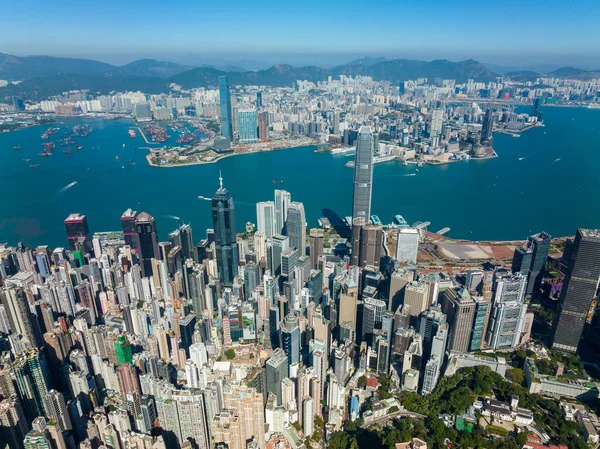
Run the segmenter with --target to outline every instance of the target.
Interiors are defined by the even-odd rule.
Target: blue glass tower
[[[221,115],[222,135],[231,140],[233,139],[232,116],[231,98],[230,91],[229,81],[227,76],[219,76],[220,110]]]

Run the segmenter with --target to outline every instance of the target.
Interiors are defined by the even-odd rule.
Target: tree
[[[235,358],[235,351],[232,349],[227,349],[224,354],[228,360],[231,360]]]
[[[366,376],[363,375],[359,377],[357,383],[358,387],[362,389],[366,386],[367,382],[367,380]]]
[[[316,415],[314,419],[315,428],[316,427],[319,429],[324,429],[325,425],[323,420],[320,416]]]
[[[512,368],[508,370],[506,374],[506,378],[512,382],[519,385],[523,385],[523,384],[525,380],[525,374],[523,370],[524,369],[516,368]]]

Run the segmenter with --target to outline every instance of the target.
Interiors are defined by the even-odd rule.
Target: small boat
[[[417,172],[420,170],[417,168],[416,171]]]
[[[45,157],[51,155],[51,153],[50,153],[42,152],[44,153],[39,153],[40,158],[41,157]]]
[[[119,159],[119,156],[117,155],[116,154],[115,158],[118,162]]]
[[[131,158],[130,163],[131,165],[135,165],[135,161],[132,159]]]
[[[282,184],[283,182],[283,180],[273,180],[273,184]]]
[[[76,145],[76,150],[80,150],[84,148],[84,146],[82,145]]]
[[[30,164],[30,168],[39,168],[40,166],[40,164]]]
[[[70,149],[67,149],[62,151],[64,152],[62,153],[67,154],[71,154],[74,152]]]
[[[561,160],[561,158],[558,158],[553,161],[556,162],[557,162]]]
[[[22,160],[25,162],[29,162],[33,159],[29,158],[27,158]]]
[[[122,166],[122,169],[126,168],[124,167],[126,166]]]
[[[13,150],[17,151],[21,150],[21,146],[19,145],[15,145],[13,148]]]
[[[122,146],[124,149],[126,145],[124,144],[122,144]]]
[[[525,159],[525,157],[519,157],[518,160],[521,161]]]

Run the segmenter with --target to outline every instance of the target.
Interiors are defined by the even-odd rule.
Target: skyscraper
[[[373,134],[371,128],[363,125],[360,130],[357,141],[355,162],[354,169],[354,181],[353,201],[352,218],[363,218],[368,222],[371,213],[372,177],[373,179]]]
[[[291,194],[284,190],[275,190],[275,225],[274,234],[279,234],[286,235],[286,231],[285,226],[287,218],[288,210],[291,200]]]
[[[396,258],[399,262],[412,264],[416,263],[418,250],[419,234],[418,230],[410,228],[402,228],[398,229],[397,242]]]
[[[281,323],[281,342],[282,348],[286,355],[289,364],[298,363],[300,362],[300,331],[298,323],[298,317],[292,310]]]
[[[220,176],[220,186],[212,199],[212,206],[213,224],[215,235],[215,247],[219,280],[225,285],[231,286],[235,277],[238,273],[238,253],[236,240],[235,211],[233,197],[223,186],[223,178]]]
[[[8,443],[9,448],[20,448],[28,431],[27,420],[23,412],[19,399],[13,396],[13,397],[3,399],[0,403],[0,426],[1,426],[4,438],[4,444]],[[6,373],[8,380],[12,382],[8,373]]]
[[[137,211],[133,211],[132,209],[127,209],[121,217],[121,222],[122,228],[124,235],[125,244],[130,246],[131,250],[136,254],[139,255],[139,237],[136,228]]]
[[[270,201],[265,202],[261,202],[257,203],[257,231],[264,233],[267,239],[273,238],[273,235],[278,234],[280,231],[275,232],[275,207],[274,202]]]
[[[136,216],[135,222],[135,226],[137,237],[137,241],[139,242],[138,253],[142,270],[142,277],[149,277],[152,273],[152,264],[151,259],[159,257],[158,238],[154,217],[145,212],[143,212]]]
[[[269,139],[269,112],[264,111],[259,113],[258,118],[258,137],[260,141],[265,141]]]
[[[48,384],[47,370],[44,355],[36,350],[31,350],[19,355],[13,363],[13,370],[26,417],[30,422],[38,416],[48,416],[49,409],[47,400]]]
[[[47,400],[49,411],[49,417],[55,421],[58,428],[61,432],[68,430],[72,430],[72,425],[63,394],[60,392],[53,389],[47,393]]]
[[[32,318],[27,298],[23,289],[10,287],[0,290],[0,302],[4,307],[5,312],[8,319],[8,323],[13,334],[22,336],[28,342],[32,348],[37,346],[37,341],[32,322]]]
[[[485,143],[489,143],[492,137],[493,129],[493,117],[491,109],[487,109],[485,113],[482,126],[482,130],[480,142],[483,144]]]
[[[292,202],[289,206],[286,223],[286,234],[289,238],[289,246],[298,249],[300,255],[306,255],[306,220],[304,206],[301,202]]]
[[[132,363],[132,348],[125,335],[118,335],[114,343],[115,351],[117,360],[117,364],[120,365],[126,363]]]
[[[512,266],[512,272],[519,272],[528,278],[527,288],[526,292],[527,296],[531,296],[534,290],[539,289],[542,279],[544,266],[546,262],[551,241],[551,236],[545,232],[540,232],[529,237],[525,245],[515,249]]]
[[[90,252],[92,249],[91,239],[89,237],[89,230],[86,216],[76,213],[69,215],[64,221],[67,237],[69,241],[69,249],[72,251],[77,251],[79,246],[83,246],[85,252]]]
[[[238,130],[239,142],[244,143],[256,143],[258,140],[258,136],[257,117],[256,110],[239,110],[238,113]]]
[[[493,306],[488,329],[488,340],[489,346],[493,349],[506,349],[514,347],[519,343],[527,306],[524,302],[527,278],[519,273],[513,274],[505,272],[497,272],[495,276]]]
[[[366,225],[361,227],[359,262],[359,266],[364,267],[368,265],[379,267],[381,255],[382,255],[383,231],[382,224],[377,225]]]
[[[318,265],[319,257],[323,255],[324,249],[324,233],[322,229],[315,228],[310,230],[310,264],[311,269],[318,269]]]
[[[183,224],[179,229],[180,239],[180,243],[182,255],[184,260],[189,259],[196,259],[195,246],[193,242],[193,238],[191,225],[187,224]]]
[[[228,139],[233,140],[233,132],[231,99],[229,81],[227,76],[219,76],[220,109],[221,121],[222,135]]]
[[[282,402],[282,382],[288,375],[288,359],[286,354],[281,348],[277,348],[272,353],[270,358],[266,362],[266,376],[267,392],[274,393],[277,398],[278,405],[284,405]]]
[[[570,353],[576,353],[590,307],[597,290],[600,276],[600,230],[578,229],[575,238],[571,257],[568,261],[568,272],[562,288],[559,305],[553,325],[552,349]]]

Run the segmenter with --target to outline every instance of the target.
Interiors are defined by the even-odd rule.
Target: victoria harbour
[[[68,155],[60,152],[52,157],[40,158],[42,125],[0,135],[3,185],[13,193],[0,198],[0,241],[60,245],[64,238],[63,219],[74,210],[88,215],[91,228],[96,231],[118,229],[120,215],[128,208],[148,211],[156,217],[159,231],[166,234],[181,221],[201,229],[211,226],[210,203],[198,200],[198,196],[211,196],[218,187],[219,171],[235,199],[238,229],[242,231],[245,221],[255,221],[255,202],[272,199],[274,188],[287,189],[294,199],[305,203],[309,226],[315,226],[317,219],[332,212],[343,218],[350,213],[352,170],[343,166],[351,157],[314,152],[314,146],[227,158],[214,164],[164,169],[146,165],[147,145],[139,134],[133,139],[127,134],[133,123],[129,120],[63,119],[58,128],[87,122],[95,131],[83,140],[86,148]],[[372,209],[385,224],[391,222],[395,214],[402,214],[409,222],[430,221],[432,231],[450,226],[449,238],[477,240],[506,240],[522,238],[533,230],[544,229],[555,236],[572,234],[576,226],[591,226],[600,219],[600,209],[590,206],[600,194],[600,164],[597,139],[600,111],[580,108],[544,108],[546,126],[526,131],[520,138],[499,134],[494,137],[494,147],[500,157],[492,160],[459,162],[441,166],[425,166],[418,172],[397,162],[375,165]],[[77,184],[61,193],[62,188],[73,182]],[[284,181],[281,185],[273,185],[273,179]],[[21,151],[12,151],[15,145],[21,145]],[[30,168],[30,164],[39,164],[39,168]],[[335,182],[319,182],[327,178]]]

